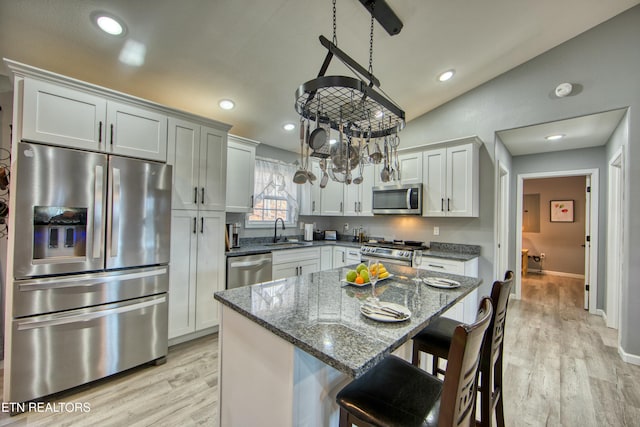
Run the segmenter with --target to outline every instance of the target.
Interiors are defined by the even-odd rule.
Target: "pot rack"
[[[317,77],[300,85],[296,92],[295,109],[302,117],[311,121],[317,121],[339,131],[342,125],[344,134],[348,137],[367,138],[365,139],[380,138],[396,134],[405,127],[405,113],[398,105],[376,88],[381,87],[378,79],[333,43],[321,35],[319,41],[328,51]],[[349,68],[368,80],[368,83],[361,79],[344,76],[324,76],[334,55]],[[325,157],[322,152],[313,152],[320,157]]]

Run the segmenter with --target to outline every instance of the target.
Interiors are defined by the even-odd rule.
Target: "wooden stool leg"
[[[440,358],[434,355],[432,359],[432,370],[431,374],[437,377],[438,373],[439,359]]]
[[[491,427],[492,423],[492,406],[493,408],[492,400],[491,379],[488,371],[481,371],[478,389],[480,392],[480,421],[478,425],[482,427]]]
[[[352,427],[349,425],[348,418],[349,414],[342,408],[340,408],[339,419],[339,427]]]
[[[420,365],[420,353],[422,353],[418,350],[416,345],[414,343],[412,353],[412,364],[417,367],[421,366]]]
[[[495,404],[496,418],[496,423],[498,427],[505,427],[503,407],[502,378],[502,352],[498,359],[494,368],[495,370],[495,378],[496,400]]]

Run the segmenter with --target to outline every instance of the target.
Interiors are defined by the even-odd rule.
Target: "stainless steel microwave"
[[[418,215],[422,214],[422,184],[408,184],[404,185],[394,185],[376,186],[372,188],[372,210],[373,214],[397,214]]]

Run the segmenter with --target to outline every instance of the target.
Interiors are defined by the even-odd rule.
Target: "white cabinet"
[[[422,152],[412,152],[410,153],[403,153],[398,155],[398,158],[400,170],[400,184],[419,184],[423,182],[423,163]]]
[[[477,257],[467,261],[461,261],[424,256],[419,269],[472,277],[478,277],[478,259]],[[478,304],[478,291],[476,289],[470,293],[466,297],[444,313],[443,316],[467,323],[475,322]],[[423,272],[422,277],[428,277]]]
[[[226,212],[251,212],[253,208],[254,188],[254,176],[256,147],[259,142],[239,137],[229,134],[227,147]]]
[[[321,267],[320,254],[320,248],[291,249],[274,251],[272,254],[272,276],[274,280],[290,277],[293,277],[320,271]]]
[[[344,212],[344,184],[330,179],[329,180],[326,187],[320,190],[320,214],[328,216],[342,216]],[[313,186],[318,185],[317,181]]]
[[[214,301],[213,293],[224,288],[224,272],[225,268],[224,257],[224,226],[225,216],[223,212],[216,212],[188,210],[174,210],[172,214],[170,279],[169,288],[169,339],[200,331],[218,324],[218,303]]]
[[[361,184],[352,184],[344,186],[344,216],[372,216],[372,188],[374,184],[374,165],[365,165],[362,172],[363,180]],[[355,169],[356,176],[359,176],[358,168]]]
[[[321,193],[326,190],[320,188],[319,184],[323,173],[320,168],[318,160],[312,160],[310,163],[310,168],[311,170],[317,178],[316,182],[312,185],[308,182],[301,186],[301,192],[300,215],[321,215]]]
[[[320,271],[329,270],[333,268],[333,246],[320,246]]]
[[[338,268],[343,267],[348,265],[359,264],[361,261],[361,257],[360,248],[353,247],[339,246],[335,246],[333,249],[333,268]]]
[[[169,122],[168,155],[167,163],[173,165],[173,182],[172,209],[224,210],[225,206],[226,166],[226,132],[191,122],[170,117]]]
[[[423,192],[423,216],[477,217],[479,213],[479,145],[476,141],[423,151],[423,179],[424,183]]]
[[[113,100],[99,95],[89,90],[85,91],[26,77],[23,82],[23,98],[22,139],[88,150],[104,152],[166,162],[167,150],[167,116],[161,112],[132,103]]]

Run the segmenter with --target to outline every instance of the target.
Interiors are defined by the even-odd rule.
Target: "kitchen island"
[[[371,294],[371,286],[356,287],[343,282],[347,268],[330,270],[219,292],[214,297],[222,303],[219,342],[219,414],[221,426],[242,426],[251,425],[272,426],[337,425],[337,407],[334,401],[336,392],[350,380],[361,375],[391,353],[409,358],[410,338],[420,330],[479,286],[481,279],[438,273],[428,274],[458,281],[462,285],[455,289],[438,289],[414,282],[416,269],[388,264],[387,269],[393,276],[379,282],[375,289],[380,301],[397,303],[409,307],[411,318],[402,322],[387,323],[371,320],[360,314],[360,306]]]

